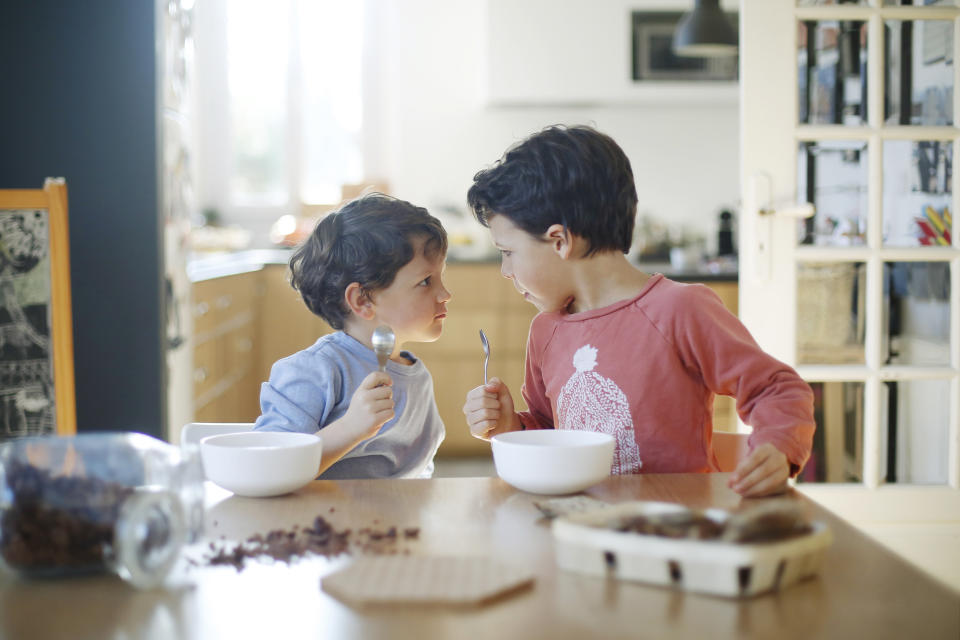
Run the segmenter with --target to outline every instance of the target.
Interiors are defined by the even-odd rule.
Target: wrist
[[[341,451],[345,453],[365,439],[363,426],[348,413],[327,425],[320,431],[324,442],[324,449],[328,448],[332,451]]]

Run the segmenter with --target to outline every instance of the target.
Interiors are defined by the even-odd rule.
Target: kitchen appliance
[[[729,256],[735,254],[733,238],[733,213],[728,210],[722,210],[719,215],[718,242],[717,256]]]

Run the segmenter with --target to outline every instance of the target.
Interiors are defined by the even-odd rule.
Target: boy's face
[[[494,245],[500,250],[502,259],[501,272],[503,276],[513,281],[514,285],[527,301],[533,304],[541,311],[555,311],[565,308],[570,301],[571,290],[564,277],[564,262],[558,255],[551,242],[542,240],[519,228],[503,215],[492,215],[488,221]]]
[[[429,260],[423,253],[424,238],[420,238],[414,241],[415,253],[411,261],[399,269],[392,283],[387,288],[372,292],[370,296],[375,308],[377,323],[390,325],[396,335],[398,346],[406,342],[433,342],[441,335],[447,311],[446,305],[452,294],[443,286],[442,277],[445,266],[445,255],[439,255]]]

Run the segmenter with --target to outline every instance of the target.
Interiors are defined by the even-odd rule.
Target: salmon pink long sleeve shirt
[[[769,442],[786,455],[794,472],[802,468],[810,453],[814,431],[813,392],[791,367],[764,353],[738,318],[727,310],[717,295],[704,285],[676,283],[658,274],[651,277],[635,298],[580,313],[555,312],[541,313],[532,321],[527,347],[525,380],[522,393],[530,411],[519,413],[524,427],[591,430],[610,433],[617,440],[612,473],[709,472],[719,468],[712,450],[712,411],[716,393],[736,397],[738,415],[754,429],[748,440],[751,449]]]

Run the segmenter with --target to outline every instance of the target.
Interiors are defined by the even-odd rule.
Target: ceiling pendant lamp
[[[719,0],[695,0],[693,11],[683,14],[674,32],[673,47],[675,55],[686,57],[717,57],[738,55],[737,36],[726,16],[719,6]]]

